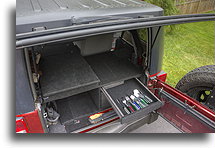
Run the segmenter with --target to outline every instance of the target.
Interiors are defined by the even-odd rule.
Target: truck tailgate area
[[[182,133],[181,131],[165,120],[163,117],[159,116],[157,120],[154,122],[153,123],[144,125],[133,131],[130,133]]]

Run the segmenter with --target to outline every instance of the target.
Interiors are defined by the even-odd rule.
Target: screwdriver
[[[128,103],[126,99],[125,98],[122,102],[125,104],[130,111],[130,112],[134,112],[134,110],[130,104],[129,106],[129,101]]]
[[[106,119],[110,118],[114,116],[116,116],[116,115],[115,111],[112,110],[104,113],[97,113],[90,116],[89,117],[89,121],[93,124],[97,123]]]
[[[146,105],[143,103],[142,103],[140,99],[139,99],[133,95],[131,95],[131,98],[142,108],[146,107],[148,105]]]
[[[138,104],[140,104],[144,107],[143,108],[147,106],[148,106],[148,105],[145,100],[144,100],[141,98],[134,95],[136,100],[140,103]]]
[[[147,101],[145,101],[145,100],[141,98],[139,94],[134,92],[134,96],[139,100],[140,100],[140,101],[143,105],[148,106]]]
[[[133,102],[132,102],[138,109],[139,111],[141,108],[135,100],[134,101],[135,98],[132,94],[130,97]]]
[[[148,103],[152,103],[153,101],[153,100],[149,98],[149,97],[145,95],[140,91],[136,89],[132,91],[136,94],[137,94]]]
[[[137,109],[136,105],[133,104],[131,100],[127,95],[125,98],[127,102],[129,102],[131,107],[132,107],[134,111],[138,110],[138,107]],[[129,108],[130,108],[130,107],[129,106]]]
[[[122,107],[127,114],[130,114],[130,112],[126,106],[125,107],[124,103],[120,103],[122,102],[118,99],[117,100],[118,102]]]
[[[149,100],[151,104],[153,101],[153,100],[149,98],[149,97],[145,95],[145,98]]]

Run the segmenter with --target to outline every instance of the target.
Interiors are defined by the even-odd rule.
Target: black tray
[[[125,123],[132,122],[141,118],[161,107],[163,104],[154,94],[137,79],[126,80],[123,84],[110,88],[108,87],[110,86],[106,86],[102,88],[101,89],[102,93],[106,96],[108,100],[116,112],[119,116],[121,120],[121,123]],[[135,89],[141,90],[140,91],[154,101],[151,103],[146,107],[134,112],[130,114],[127,114],[117,100],[117,99],[125,96],[132,93],[131,92]]]

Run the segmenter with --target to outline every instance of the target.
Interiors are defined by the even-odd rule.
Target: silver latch
[[[46,27],[42,26],[40,27],[38,27],[32,28],[32,31],[42,31],[48,29]]]

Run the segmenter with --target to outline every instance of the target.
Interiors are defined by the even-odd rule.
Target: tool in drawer
[[[150,102],[140,97],[139,94],[135,94],[134,92],[134,95],[140,102],[146,106],[148,106],[149,103]]]
[[[121,107],[122,110],[124,110],[124,113],[122,114],[131,114],[139,110],[146,108],[146,107],[150,105],[149,104],[153,102],[153,100],[147,96],[137,89],[133,89],[135,90],[131,90],[131,94],[127,94],[125,97],[117,98],[116,100],[117,104]]]
[[[127,105],[125,101],[123,100],[117,99],[118,102],[123,108],[127,114],[130,114],[131,112],[127,107]]]
[[[130,103],[125,100],[127,99],[124,99],[123,102],[127,107],[130,111],[130,112],[134,112],[134,110],[130,104],[128,104]]]
[[[130,97],[133,101],[135,103],[141,108],[144,108],[146,106],[140,102],[134,95],[131,95]]]
[[[134,107],[135,105],[136,110],[140,110],[141,108],[139,104],[133,99],[136,98],[132,95],[129,97],[133,105]]]
[[[147,101],[145,101],[141,98],[137,96],[133,95],[135,97],[134,100],[143,108],[147,106],[149,105],[145,102]]]
[[[153,100],[149,98],[149,97],[145,95],[145,100],[146,98],[149,102],[150,103],[154,102],[153,101]]]
[[[134,95],[140,97],[144,100],[146,100],[144,101],[148,103],[148,104],[153,102],[153,100],[149,98],[149,97],[145,95],[140,91],[136,89],[134,90],[133,91]]]
[[[130,96],[126,96],[125,98],[126,100],[130,105],[133,109],[134,111],[139,110],[137,106],[133,103],[129,97]]]

